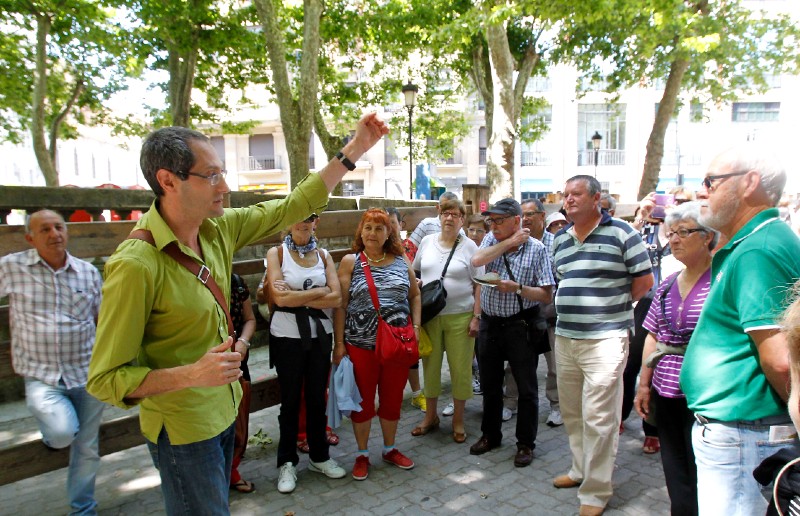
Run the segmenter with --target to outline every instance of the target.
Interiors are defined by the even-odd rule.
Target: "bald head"
[[[41,258],[54,269],[61,268],[66,262],[68,237],[66,223],[61,215],[51,210],[40,210],[30,215],[26,223],[25,240],[34,247]]]

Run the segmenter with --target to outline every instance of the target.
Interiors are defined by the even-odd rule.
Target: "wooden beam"
[[[45,447],[40,439],[0,449],[0,462],[3,466],[0,470],[0,486],[66,467],[69,462],[69,448],[54,450]],[[100,455],[103,456],[144,444],[145,440],[141,433],[138,413],[102,423],[100,429]],[[280,390],[276,376],[252,383],[251,388],[252,397],[250,408],[250,413],[280,404]]]

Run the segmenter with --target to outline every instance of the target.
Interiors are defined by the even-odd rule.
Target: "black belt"
[[[521,321],[523,322],[533,320],[538,318],[540,309],[539,304],[506,317],[489,315],[485,312],[482,313],[482,319],[487,321],[491,326],[504,326]]]
[[[322,319],[329,319],[327,315],[322,310],[303,306],[299,307],[284,307],[276,306],[273,312],[283,312],[295,314],[297,326],[299,331],[303,350],[308,352],[311,348],[311,330],[309,318],[315,321],[317,332],[317,338],[323,343],[325,338],[330,338],[322,323]]]

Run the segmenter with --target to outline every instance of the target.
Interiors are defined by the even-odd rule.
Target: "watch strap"
[[[342,164],[350,171],[351,171],[355,170],[356,166],[351,160],[340,151],[336,154],[336,158],[339,159]]]

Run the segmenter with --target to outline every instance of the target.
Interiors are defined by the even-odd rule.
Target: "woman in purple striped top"
[[[643,326],[649,333],[645,341],[638,392],[634,401],[635,408],[642,417],[649,420],[651,415],[657,414],[657,425],[661,448],[661,457],[673,515],[697,515],[696,470],[691,443],[691,431],[693,416],[679,387],[679,377],[685,351],[697,322],[710,285],[710,269],[712,252],[718,240],[718,233],[699,224],[700,206],[696,201],[678,206],[667,215],[665,223],[673,256],[685,265],[685,269],[668,277],[659,285]]]

